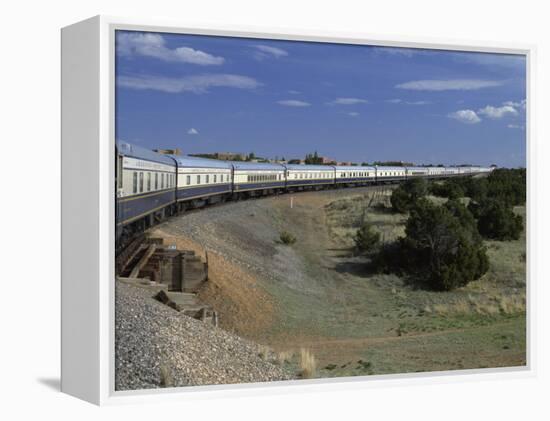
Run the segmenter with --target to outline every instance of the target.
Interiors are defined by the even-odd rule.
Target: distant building
[[[174,149],[154,149],[154,151],[161,154],[172,155],[181,155],[182,153],[180,149],[178,148]]]
[[[190,156],[206,158],[232,161],[230,160],[242,161],[246,160],[246,155],[241,153],[223,152],[216,152],[212,153],[202,153],[190,154]]]
[[[321,160],[321,164],[329,164],[337,161],[334,161],[336,160],[327,157],[321,156],[318,158]]]

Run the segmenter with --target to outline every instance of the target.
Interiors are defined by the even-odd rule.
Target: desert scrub
[[[284,231],[280,233],[280,242],[286,245],[291,245],[295,243],[297,239],[296,238],[295,236],[290,233],[286,231]]]
[[[301,348],[300,351],[300,370],[301,368],[300,376],[303,378],[314,378],[316,374],[316,360],[313,354],[307,349]]]

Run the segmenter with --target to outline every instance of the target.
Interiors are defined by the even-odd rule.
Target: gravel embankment
[[[261,358],[261,349],[258,345],[202,322],[181,314],[151,298],[151,292],[138,287],[117,283],[116,290],[116,326],[115,333],[116,381],[116,390],[131,390],[175,386],[222,384],[287,380],[292,376],[269,359]]]

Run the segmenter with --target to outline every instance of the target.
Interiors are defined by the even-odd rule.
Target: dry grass
[[[280,365],[291,362],[293,357],[294,357],[294,352],[292,351],[282,351],[277,354],[277,360]]]
[[[425,313],[433,313],[444,316],[453,315],[467,315],[471,314],[488,315],[504,314],[509,315],[524,313],[526,309],[525,293],[509,295],[500,294],[488,296],[481,296],[476,298],[470,295],[465,299],[459,299],[452,303],[442,304],[436,304],[431,307],[427,305],[424,309]]]
[[[300,367],[301,371],[300,374],[302,378],[314,378],[316,375],[316,360],[313,354],[308,350],[304,348],[300,348]]]
[[[161,364],[159,368],[160,368],[160,386],[163,387],[174,387],[174,381],[173,377],[169,368],[166,364]]]
[[[269,347],[265,345],[259,345],[258,348],[258,355],[262,360],[267,361],[268,361],[273,353]]]

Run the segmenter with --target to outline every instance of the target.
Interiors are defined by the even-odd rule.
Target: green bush
[[[394,211],[401,213],[407,213],[416,201],[425,196],[428,192],[428,184],[426,180],[421,178],[413,178],[406,181],[394,190],[390,199]]]
[[[290,233],[286,231],[284,231],[280,233],[280,240],[283,244],[288,245],[294,244],[296,241],[297,240],[295,236]]]
[[[478,229],[481,235],[487,238],[504,241],[509,240],[518,240],[523,229],[523,220],[521,216],[514,213],[511,207],[507,206],[502,200],[494,199],[487,199],[478,204],[470,206],[475,210],[478,220]]]
[[[367,221],[364,221],[358,230],[354,238],[355,245],[357,250],[362,253],[366,253],[370,252],[379,244],[380,238],[380,233],[375,231],[371,223]]]
[[[487,179],[487,197],[500,200],[507,206],[512,206],[523,205],[526,201],[526,169],[495,169]]]
[[[401,244],[407,271],[422,283],[435,290],[449,290],[466,285],[467,283],[480,277],[488,270],[489,266],[486,250],[472,220],[473,218],[465,207],[455,201],[450,206],[437,206],[426,200],[421,200],[412,208],[406,227],[406,235]]]
[[[446,180],[443,184],[439,184],[435,183],[430,186],[430,192],[436,196],[443,197],[451,199],[456,199],[465,196],[465,190],[461,184],[461,183],[456,182],[456,179],[452,179],[450,180]]]

